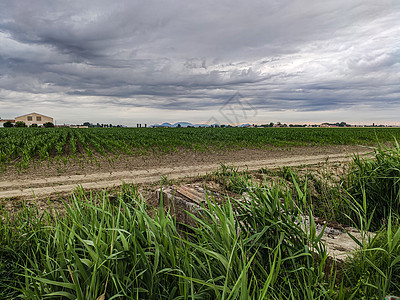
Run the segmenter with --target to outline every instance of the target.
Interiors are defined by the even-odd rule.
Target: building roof
[[[18,116],[15,118],[23,117],[28,115],[35,114],[50,118],[54,118],[52,117],[50,117],[39,113],[33,112],[30,113]]]

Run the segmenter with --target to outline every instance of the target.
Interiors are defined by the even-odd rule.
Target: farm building
[[[50,117],[36,113],[33,112],[33,113],[26,114],[15,118],[15,122],[16,122],[20,121],[25,122],[26,125],[29,126],[33,124],[38,124],[36,125],[40,126],[48,122],[54,123],[54,119],[51,117]]]

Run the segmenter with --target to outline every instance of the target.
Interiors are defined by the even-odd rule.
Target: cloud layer
[[[288,120],[321,121],[342,116],[350,122],[361,122],[371,119],[392,122],[400,121],[393,111],[400,111],[400,2],[367,0],[305,1],[172,1],[39,1],[4,0],[0,4],[0,117],[11,117],[32,111],[53,115],[61,122],[78,123],[86,120],[133,124],[138,121],[151,122],[186,120],[196,122],[206,121],[210,115],[215,115],[231,95],[239,91],[258,112],[259,122],[267,118],[279,117]]]

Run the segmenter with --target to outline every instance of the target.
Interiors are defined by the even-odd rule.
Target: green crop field
[[[400,139],[400,128],[140,128],[136,129],[120,128],[98,128],[82,129],[60,128],[2,128],[0,132],[0,169],[5,170],[10,164],[14,164],[19,168],[28,168],[32,161],[61,160],[65,161],[92,158],[94,153],[106,157],[112,157],[122,154],[134,156],[152,153],[165,153],[176,152],[182,149],[204,152],[221,151],[250,148],[285,147],[305,146],[334,145],[376,144],[377,141],[383,142],[392,141],[394,137]]]
[[[303,147],[320,147],[334,145],[376,145],[380,142],[393,142],[394,147],[375,147],[373,157],[353,156],[350,165],[330,164],[303,167],[270,169],[261,166],[257,171],[239,170],[233,166],[221,165],[220,169],[201,177],[192,178],[206,186],[217,187],[224,201],[216,200],[211,192],[205,195],[206,201],[192,213],[187,212],[187,222],[180,223],[176,213],[160,198],[155,203],[153,198],[158,186],[129,184],[102,190],[84,190],[83,185],[67,195],[25,202],[17,197],[3,198],[0,202],[0,299],[11,299],[222,299],[399,299],[400,291],[400,148],[395,139],[399,140],[400,128],[390,128],[142,128],[136,129],[118,128],[80,129],[58,128],[12,128],[0,130],[0,160],[3,171],[10,166],[28,168],[37,162],[62,163],[86,161],[100,156],[112,159],[124,155],[132,157],[183,151],[212,154],[219,151],[234,151],[238,149],[261,149]],[[353,229],[342,233],[354,238],[355,248],[349,259],[337,260],[330,255],[323,238],[324,227],[318,221],[354,227],[362,238],[355,238]],[[185,184],[184,180],[172,183],[160,178],[160,184]],[[3,188],[7,186],[7,172],[1,174]],[[17,180],[17,189],[21,188],[24,180]],[[35,181],[37,175],[28,173]]]

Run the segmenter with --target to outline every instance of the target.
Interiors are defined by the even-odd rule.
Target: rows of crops
[[[21,168],[27,168],[32,161],[61,160],[65,162],[79,158],[92,158],[94,153],[107,157],[123,154],[135,156],[151,153],[166,153],[186,149],[196,151],[221,151],[248,148],[260,148],[273,146],[284,147],[311,145],[371,144],[377,141],[391,141],[393,137],[400,138],[400,128],[263,128],[259,129],[237,128],[142,128],[135,129],[119,128],[98,128],[82,129],[60,128],[45,129],[41,128],[5,128],[0,130],[0,164],[1,170],[5,170],[10,164],[14,164]]]

